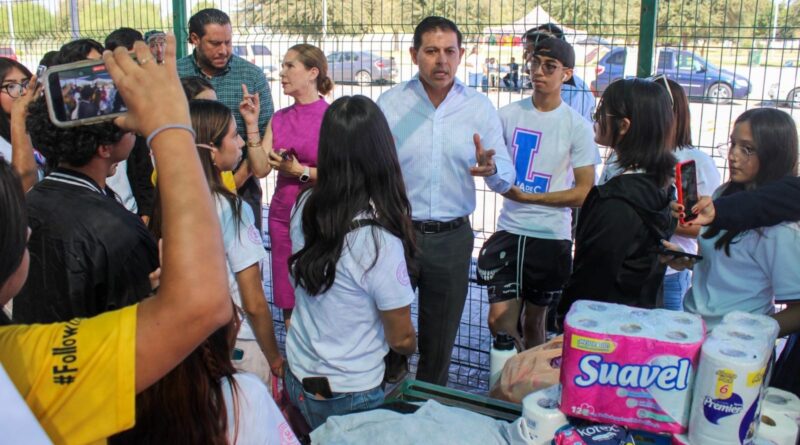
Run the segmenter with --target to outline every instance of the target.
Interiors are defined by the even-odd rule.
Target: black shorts
[[[572,261],[570,240],[555,240],[535,238],[512,234],[505,231],[498,231],[485,242],[478,257],[477,269],[478,283],[487,286],[489,303],[496,303],[516,298],[522,298],[526,301],[538,306],[548,306],[554,298],[558,298],[571,273]]]

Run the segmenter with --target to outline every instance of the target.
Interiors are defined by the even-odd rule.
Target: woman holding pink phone
[[[280,73],[280,78],[284,93],[296,99],[294,104],[275,113],[268,125],[261,145],[268,155],[268,163],[266,172],[256,172],[256,176],[263,177],[273,168],[278,171],[277,185],[270,204],[268,225],[272,251],[272,277],[274,302],[283,312],[285,322],[288,329],[295,302],[294,291],[289,281],[288,259],[291,254],[291,243],[289,235],[289,223],[291,210],[301,189],[306,185],[315,181],[320,128],[328,103],[322,98],[333,90],[333,81],[327,76],[327,61],[323,52],[313,45],[299,44],[290,48],[284,57]]]

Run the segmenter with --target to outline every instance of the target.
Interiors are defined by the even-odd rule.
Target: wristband
[[[191,134],[193,139],[196,139],[196,134],[192,127],[188,125],[182,124],[168,124],[157,128],[146,138],[146,144],[148,148],[152,150],[151,143],[154,138],[159,134],[164,131],[171,129],[179,129],[187,131]]]
[[[257,148],[261,146],[261,139],[254,141],[253,141],[248,140],[246,144],[248,148]]]

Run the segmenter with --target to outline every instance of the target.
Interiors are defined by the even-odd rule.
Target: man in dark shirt
[[[176,61],[179,77],[201,76],[212,84],[219,101],[230,108],[236,121],[239,134],[249,144],[243,151],[242,163],[234,171],[239,196],[252,207],[256,218],[256,225],[260,230],[262,222],[261,198],[262,194],[258,179],[252,174],[249,164],[251,142],[258,148],[261,137],[273,113],[273,106],[271,94],[263,69],[234,54],[232,50],[232,28],[230,19],[226,13],[217,9],[209,8],[198,11],[190,19],[188,25],[190,42],[194,47],[194,52]],[[258,94],[260,103],[258,126],[260,134],[249,134],[238,107],[244,96],[243,85],[250,94]]]
[[[117,164],[127,158],[133,146],[134,135],[120,129],[110,122],[64,129],[54,126],[50,121],[44,99],[40,98],[30,105],[27,123],[34,144],[49,158],[58,159],[58,168],[31,190],[26,197],[31,233],[29,242],[30,256],[30,273],[25,286],[14,303],[13,318],[22,323],[46,323],[68,320],[75,317],[89,317],[138,302],[150,294],[152,286],[148,275],[158,268],[158,250],[156,242],[149,233],[139,217],[127,211],[117,199],[117,195],[106,185],[106,178],[114,173]]]

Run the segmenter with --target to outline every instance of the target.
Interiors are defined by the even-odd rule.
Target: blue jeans
[[[663,292],[664,308],[669,310],[682,311],[683,309],[683,298],[691,283],[691,272],[688,270],[684,270],[676,273],[665,275],[663,283]]]
[[[300,381],[287,369],[285,378],[286,386],[291,402],[299,408],[313,430],[325,423],[328,417],[338,415],[343,415],[358,411],[377,408],[384,402],[384,391],[380,386],[363,392],[343,393],[333,393],[333,398],[321,400],[304,390]]]

